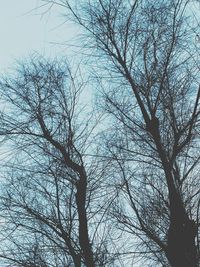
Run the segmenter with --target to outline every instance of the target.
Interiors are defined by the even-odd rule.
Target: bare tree
[[[86,1],[72,1],[62,0],[54,1],[44,0],[48,4],[58,4],[66,9],[66,15],[85,29],[87,39],[86,46],[97,52],[99,64],[95,61],[97,72],[101,63],[99,77],[109,77],[106,81],[110,89],[104,89],[105,100],[104,106],[113,119],[112,133],[104,136],[107,141],[105,145],[106,155],[111,157],[118,171],[119,182],[116,191],[120,188],[118,200],[114,205],[112,213],[119,223],[122,230],[139,239],[143,251],[149,253],[165,266],[169,264],[175,267],[197,267],[199,262],[199,247],[198,240],[199,218],[199,180],[198,176],[199,158],[199,100],[200,96],[198,52],[195,48],[195,31],[190,24],[190,11],[191,1],[182,0],[154,1],[102,0]]]
[[[104,229],[103,219],[105,213],[103,209],[107,204],[101,194],[104,187],[103,176],[105,164],[93,158],[88,159],[86,155],[88,150],[94,152],[97,148],[93,141],[93,133],[96,123],[95,118],[90,115],[91,111],[84,108],[79,99],[83,89],[84,83],[79,72],[73,75],[66,62],[48,61],[37,56],[29,61],[19,66],[16,75],[7,76],[0,80],[1,99],[5,109],[1,109],[0,119],[1,123],[0,134],[9,151],[9,156],[2,167],[4,171],[3,187],[1,195],[1,250],[0,257],[10,266],[39,266],[43,267],[50,266],[85,266],[89,267],[96,266],[103,266],[110,261],[107,255],[106,234],[112,229]]]

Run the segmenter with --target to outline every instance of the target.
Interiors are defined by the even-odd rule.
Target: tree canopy
[[[79,71],[73,72],[66,62],[50,61],[36,57],[18,67],[17,76],[6,76],[1,79],[0,88],[2,102],[7,105],[0,115],[0,133],[3,144],[7,144],[11,154],[8,161],[1,166],[6,179],[2,188],[0,207],[1,216],[4,220],[2,235],[5,239],[0,255],[3,261],[10,266],[58,267],[63,266],[87,267],[152,265],[178,267],[197,267],[200,259],[199,238],[200,181],[199,176],[199,139],[200,93],[199,70],[198,15],[193,13],[193,1],[179,0],[156,1],[100,0],[89,1],[43,0],[48,8],[58,4],[64,11],[65,15],[83,28],[82,47],[92,53],[94,59],[88,63],[96,101],[94,107],[82,109],[88,84],[84,82]]]

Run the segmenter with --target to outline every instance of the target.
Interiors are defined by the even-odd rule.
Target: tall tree
[[[19,66],[16,75],[7,76],[1,79],[0,89],[2,102],[5,106],[0,115],[0,134],[3,141],[7,143],[7,148],[10,152],[9,158],[2,167],[5,171],[4,185],[1,194],[1,248],[0,257],[10,266],[71,266],[80,267],[104,266],[108,260],[106,252],[106,239],[105,234],[107,230],[103,228],[103,223],[99,231],[99,225],[104,215],[102,210],[105,205],[103,196],[99,203],[99,196],[104,184],[102,177],[104,163],[99,162],[94,158],[89,161],[86,155],[88,149],[94,153],[96,147],[92,141],[96,120],[82,107],[84,103],[80,104],[79,99],[83,89],[84,83],[78,71],[75,78],[66,62],[48,61],[37,56]]]
[[[86,33],[86,46],[96,51],[100,65],[95,61],[97,72],[100,66],[100,77],[109,77],[106,81],[110,90],[104,89],[105,105],[107,112],[114,117],[113,134],[107,135],[106,151],[117,165],[120,171],[118,189],[120,186],[119,203],[115,203],[113,213],[122,229],[139,238],[144,247],[150,252],[166,267],[166,261],[173,267],[197,267],[199,262],[198,230],[199,226],[199,179],[196,171],[199,166],[199,100],[200,96],[198,52],[195,41],[196,32],[195,25],[191,26],[191,1],[182,0],[152,1],[147,0],[143,1],[114,0],[74,1],[61,0],[55,1],[43,0],[48,4],[58,4],[65,8],[67,16],[83,27]]]

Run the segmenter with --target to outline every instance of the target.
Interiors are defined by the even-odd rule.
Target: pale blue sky
[[[21,59],[25,58],[35,51],[44,54],[48,56],[63,55],[69,54],[69,48],[65,45],[61,45],[64,41],[71,40],[73,36],[77,35],[76,29],[71,25],[67,24],[61,25],[64,19],[63,17],[59,16],[59,12],[55,9],[44,16],[41,16],[42,10],[35,9],[41,4],[40,0],[0,0],[0,71],[5,71],[8,67],[12,67],[15,60]],[[59,44],[55,45],[56,41]]]

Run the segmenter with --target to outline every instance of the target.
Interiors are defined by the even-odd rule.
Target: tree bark
[[[195,243],[195,238],[197,234],[197,227],[194,221],[189,218],[181,202],[178,195],[174,195],[174,199],[171,199],[170,208],[170,225],[168,231],[167,250],[166,255],[169,261],[173,267],[198,267],[197,250]]]
[[[79,225],[79,241],[80,245],[83,255],[85,261],[85,265],[88,267],[93,267],[95,266],[93,257],[93,253],[89,239],[88,227],[87,220],[86,206],[85,208],[86,202],[86,197],[87,181],[85,171],[82,167],[82,170],[80,174],[80,178],[78,182],[77,183],[77,187],[76,200],[78,213]]]

